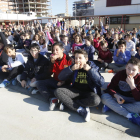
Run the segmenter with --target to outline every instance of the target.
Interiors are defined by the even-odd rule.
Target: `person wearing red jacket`
[[[108,44],[106,40],[100,42],[101,48],[98,55],[98,59],[96,60],[94,60],[94,62],[100,69],[105,70],[106,67],[107,69],[108,64],[112,62],[112,54],[108,48],[107,49]]]
[[[103,110],[101,111],[105,112],[109,110],[110,109],[123,116],[129,120],[130,121],[140,126],[140,116],[138,115],[140,112],[140,73],[139,75],[140,69],[140,60],[134,57],[127,62],[126,69],[118,72],[112,79],[110,84],[109,84],[107,88],[104,92],[106,93],[104,95],[103,93],[101,97],[102,101],[103,105],[104,103]]]
[[[50,57],[50,69],[53,75],[54,76],[49,79],[38,81],[37,86],[37,87],[39,91],[43,96],[46,100],[50,100],[50,110],[54,110],[54,109],[58,103],[58,99],[56,98],[55,98],[54,94],[54,90],[59,87],[65,84],[65,81],[60,81],[58,78],[59,73],[65,68],[71,65],[72,64],[72,60],[71,57],[70,57],[63,53],[64,50],[63,45],[62,43],[55,43],[54,45],[53,43],[52,50],[52,55]]]

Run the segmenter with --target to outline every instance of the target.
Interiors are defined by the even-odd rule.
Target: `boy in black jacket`
[[[28,60],[25,66],[25,68],[22,74],[17,76],[17,80],[21,83],[22,87],[29,89],[29,90],[32,94],[36,94],[38,90],[34,89],[33,91],[33,87],[37,87],[36,86],[38,80],[43,80],[51,77],[51,74],[49,70],[49,64],[50,64],[49,60],[39,53],[40,52],[40,48],[38,44],[34,43],[33,43],[30,48],[30,52],[31,54],[28,58]]]
[[[72,80],[71,87],[60,88],[56,89],[55,94],[56,97],[69,108],[72,110],[76,111],[85,118],[85,121],[89,121],[90,119],[90,112],[89,107],[97,106],[100,102],[100,97],[97,95],[102,93],[100,88],[104,83],[104,78],[100,75],[99,70],[99,69],[93,62],[89,62],[88,59],[88,54],[83,50],[77,50],[74,52],[75,58],[75,64],[68,67],[63,70],[62,71],[58,76],[59,80],[64,81],[68,80],[68,78],[72,78]]]

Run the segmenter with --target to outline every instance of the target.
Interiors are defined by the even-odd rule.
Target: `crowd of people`
[[[1,39],[0,44],[0,67],[1,75],[5,74],[4,81],[0,84],[0,88],[4,88],[11,84],[15,86],[19,83],[22,87],[27,89],[29,93],[34,94],[40,93],[46,100],[50,102],[49,110],[54,110],[58,105],[60,110],[63,110],[67,107],[72,110],[79,113],[80,115],[84,117],[85,121],[90,121],[90,107],[94,107],[99,105],[101,101],[103,104],[102,112],[104,113],[111,110],[123,116],[132,122],[140,126],[140,73],[140,29],[138,32],[136,27],[131,31],[125,31],[120,27],[109,29],[109,25],[104,25],[100,19],[100,27],[89,24],[86,24],[80,27],[78,26],[66,28],[67,27],[65,21],[55,23],[51,22],[46,23],[44,27],[39,22],[25,25],[21,25],[9,24],[9,26],[2,26],[0,34]],[[108,88],[101,93],[101,88],[105,82],[104,77],[100,74],[101,72],[114,73],[114,76],[107,87]],[[95,59],[94,55],[98,55],[97,59]]]

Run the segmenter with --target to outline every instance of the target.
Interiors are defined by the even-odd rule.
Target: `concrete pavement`
[[[57,109],[54,111],[49,111],[49,105],[40,94],[34,95],[30,95],[27,90],[18,85],[14,86],[11,85],[6,88],[0,89],[0,130],[0,140],[52,140],[56,139],[61,140],[102,140],[117,140],[119,139],[124,140],[128,139],[129,140],[133,139],[134,140],[138,140],[140,137],[140,127],[130,122],[125,118],[117,114],[112,111],[110,111],[104,114],[101,112],[102,104],[97,107],[90,108],[91,112],[91,122],[86,123],[82,117],[78,115],[79,114],[68,109],[63,110],[65,111],[60,111]],[[108,84],[111,80],[114,74],[101,73],[105,79],[105,84],[101,89],[105,89]],[[1,79],[3,79],[1,74]]]
[[[127,139],[131,140],[131,139],[135,140],[140,139],[128,133],[131,128],[127,128],[128,131],[125,133],[122,129],[123,128],[119,129],[119,127],[127,127],[125,126],[121,126],[121,122],[122,124],[128,123],[128,127],[129,126],[133,125],[133,129],[140,132],[140,128],[130,123],[127,120],[117,116],[117,114],[114,115],[113,113],[103,114],[96,108],[91,109],[91,121],[87,123],[83,121],[83,118],[76,113],[71,111],[67,109],[67,110],[63,112],[58,110],[54,111],[48,111],[49,104],[39,99],[35,99],[35,98],[25,94],[20,93],[10,88],[5,89],[0,89],[1,98],[0,99],[0,140],[52,140],[56,139],[61,140],[84,140],[86,139],[91,140],[95,139],[96,140],[108,140]],[[120,123],[116,124],[115,119],[120,119]],[[122,123],[122,119],[125,122]],[[114,119],[113,121],[113,117],[115,117]]]

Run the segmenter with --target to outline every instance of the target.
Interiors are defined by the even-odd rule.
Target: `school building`
[[[95,0],[94,3],[94,24],[100,25],[99,19],[101,19],[102,20],[104,24],[109,24],[110,28],[118,27],[119,26],[123,28],[123,29],[132,30],[133,28],[134,27],[139,28],[140,24],[140,0]]]

